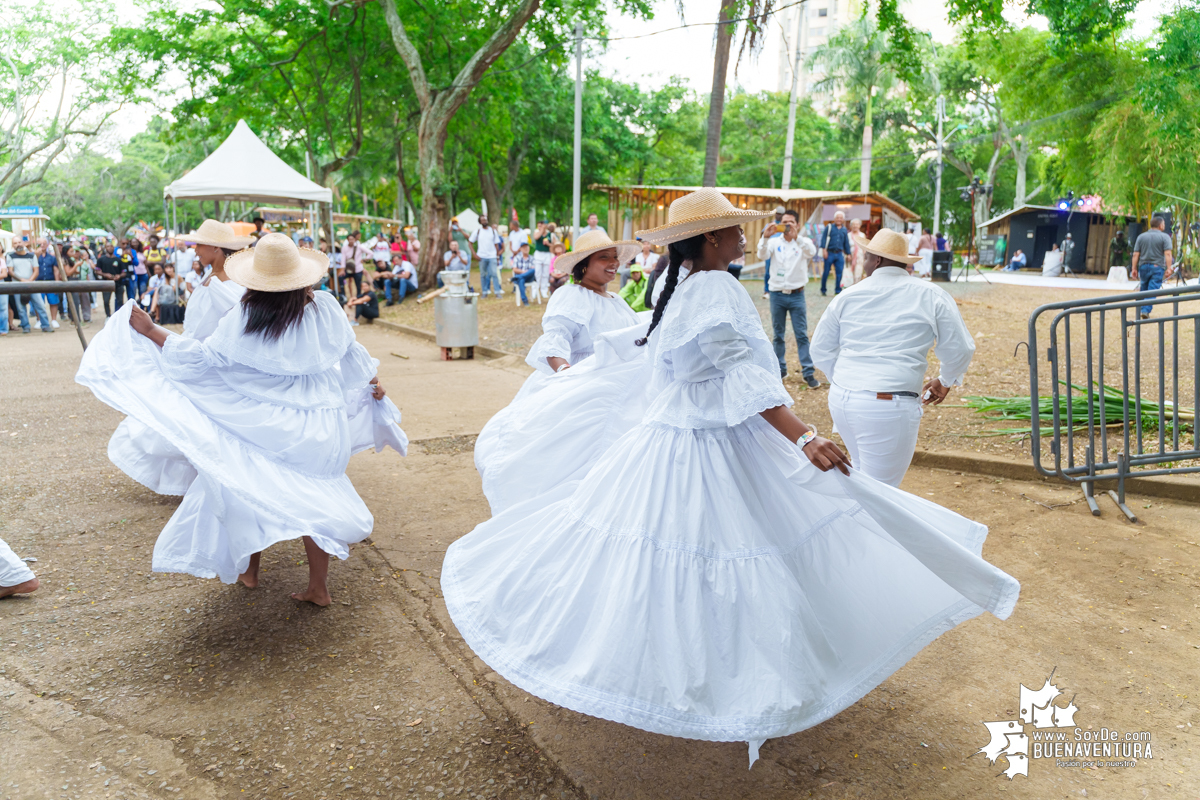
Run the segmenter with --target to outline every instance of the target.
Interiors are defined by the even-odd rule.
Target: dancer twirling
[[[513,504],[536,497],[562,481],[578,479],[618,436],[637,422],[629,417],[636,405],[626,402],[630,384],[644,360],[644,353],[631,346],[639,317],[625,301],[606,290],[618,267],[641,248],[636,242],[613,242],[602,230],[581,235],[578,249],[559,257],[556,266],[572,274],[574,283],[561,288],[549,300],[543,320],[544,333],[532,346],[526,362],[539,370],[528,378],[513,401],[489,421],[476,441],[475,462],[493,513],[499,513]],[[612,339],[615,331],[630,330],[623,340]]]
[[[752,765],[762,741],[812,727],[857,701],[942,633],[986,610],[1004,620],[1016,605],[1019,583],[980,557],[986,527],[850,469],[841,451],[794,415],[754,303],[725,267],[745,250],[740,223],[757,213],[737,210],[716,190],[705,188],[671,204],[667,225],[638,235],[669,247],[670,263],[649,339],[649,357],[662,388],[640,423],[607,450],[582,480],[564,486],[536,507],[520,504],[482,524],[448,548],[441,583],[449,612],[466,641],[482,659],[515,685],[559,705],[654,732],[713,741],[748,741]],[[693,271],[681,282],[678,268],[690,257]]]
[[[246,289],[230,279],[225,271],[225,261],[238,251],[248,247],[255,240],[252,236],[238,237],[230,225],[211,219],[206,219],[199,229],[182,238],[186,242],[195,245],[197,258],[209,274],[188,300],[184,320],[184,337],[203,340],[211,336],[221,318],[239,302]]]
[[[128,303],[89,345],[76,378],[104,402],[145,424],[185,456],[198,474],[156,543],[152,567],[157,572],[180,572],[255,587],[259,579],[259,553],[273,543],[302,537],[309,563],[309,587],[291,596],[323,606],[330,602],[326,579],[330,555],[348,558],[348,545],[369,536],[374,521],[344,472],[352,451],[363,437],[372,438],[377,451],[386,445],[405,453],[407,441],[399,427],[399,413],[377,382],[377,361],[358,343],[334,297],[310,289],[327,271],[326,257],[313,251],[300,251],[285,234],[266,234],[255,247],[225,261],[229,278],[247,289],[238,309],[222,317],[213,335],[203,342],[169,333]]]

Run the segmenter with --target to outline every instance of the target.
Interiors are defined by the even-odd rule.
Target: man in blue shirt
[[[819,256],[824,259],[824,265],[821,283],[821,295],[826,296],[827,280],[831,267],[835,270],[835,294],[839,294],[842,289],[842,275],[845,263],[845,255],[850,252],[850,244],[849,235],[845,225],[845,217],[843,212],[839,211],[834,214],[833,224],[826,227],[821,236]]]
[[[1025,255],[1022,250],[1018,249],[1010,261],[1009,265],[1005,267],[1005,271],[1018,271],[1027,265],[1027,260]]]
[[[44,239],[38,247],[36,252],[38,267],[38,281],[54,281],[64,279],[60,274],[58,260],[55,254],[55,246],[48,239]],[[45,293],[43,297],[49,310],[51,327],[56,330],[60,327],[58,318],[63,296],[57,293]]]

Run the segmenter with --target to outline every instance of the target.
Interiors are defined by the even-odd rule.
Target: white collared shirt
[[[766,239],[760,239],[757,254],[760,259],[770,261],[770,275],[768,287],[770,291],[796,290],[804,287],[809,279],[808,266],[817,251],[815,244],[807,237],[800,235],[788,242],[782,233]]]
[[[921,392],[928,364],[928,352],[932,347],[941,363],[940,381],[947,387],[961,384],[976,347],[953,299],[940,287],[909,275],[904,268],[878,267],[872,275],[845,289],[835,297],[821,317],[811,340],[810,353],[814,363],[833,383],[846,389],[878,392],[901,391]]]

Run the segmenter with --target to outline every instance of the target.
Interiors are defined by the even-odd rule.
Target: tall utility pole
[[[937,153],[935,199],[933,226],[933,237],[937,236],[940,229],[940,206],[943,166],[943,149],[944,145],[943,128],[945,117],[945,107],[944,96],[939,95],[936,108],[937,124]]]
[[[792,80],[789,107],[789,114],[785,148],[782,182],[781,189],[786,190],[790,189],[790,183],[792,168],[796,114],[799,86],[799,76],[803,53],[802,48],[802,32],[805,16],[807,1],[803,0],[797,10],[797,20],[795,28],[795,52],[792,73]]]
[[[575,29],[575,43],[577,67],[576,74],[574,120],[573,190],[573,216],[572,247],[578,238],[580,227],[581,184],[582,107],[582,46],[584,26],[582,22],[577,22]]]

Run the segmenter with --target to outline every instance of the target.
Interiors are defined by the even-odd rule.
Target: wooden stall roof
[[[1068,211],[1060,209],[1056,206],[1025,204],[1014,209],[1007,211],[981,223],[978,227],[985,228],[1007,220],[1016,215],[1032,211],[1053,211],[1057,212],[1068,213]],[[1096,212],[1082,212],[1076,211],[1076,213],[1085,213],[1092,214]]]
[[[881,193],[876,192],[840,191],[793,189],[787,190],[757,187],[715,187],[725,195],[753,198],[762,203],[786,204],[790,201],[812,201],[829,202],[862,198],[882,205],[908,222],[921,219],[918,214]],[[664,198],[670,194],[670,199],[703,188],[698,186],[651,185],[615,185],[591,184],[588,189],[599,191],[641,194],[648,202],[653,194]],[[654,196],[655,203],[660,198]]]

